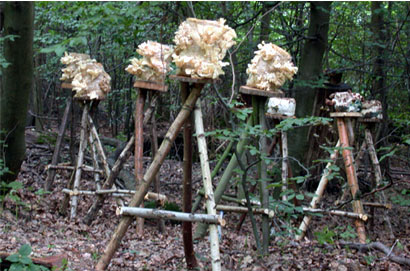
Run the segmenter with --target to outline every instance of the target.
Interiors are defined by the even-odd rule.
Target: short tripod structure
[[[164,139],[151,164],[140,181],[139,189],[137,190],[127,208],[119,208],[118,213],[123,215],[103,255],[98,262],[96,266],[96,270],[105,270],[109,264],[112,257],[119,246],[121,241],[132,221],[131,215],[143,217],[171,218],[176,220],[191,221],[206,221],[211,224],[210,236],[211,250],[212,270],[221,270],[221,261],[219,253],[219,242],[216,224],[224,226],[225,222],[216,212],[209,165],[200,103],[199,97],[202,89],[206,83],[213,82],[209,79],[197,79],[181,76],[172,76],[171,78],[181,81],[181,90],[187,89],[185,101],[179,113],[166,134]],[[180,130],[187,122],[193,110],[195,117],[195,127],[198,143],[205,193],[205,197],[207,201],[207,213],[200,216],[195,214],[187,213],[146,210],[146,209],[136,207],[141,205],[150,185],[153,181],[161,166],[170,150],[171,146]]]
[[[353,119],[358,119],[366,123],[369,122],[374,122],[374,120],[364,119],[362,114],[357,112],[335,112],[330,114],[331,117],[336,118],[339,136],[339,140],[336,145],[336,148],[331,155],[330,160],[325,168],[317,189],[315,193],[317,196],[312,199],[310,206],[311,210],[317,208],[317,205],[323,195],[328,182],[328,178],[331,172],[331,167],[335,162],[339,154],[339,148],[342,148],[342,153],[349,187],[353,198],[353,212],[354,213],[334,210],[329,212],[331,214],[348,216],[349,217],[355,218],[355,224],[360,244],[366,242],[366,236],[364,222],[368,221],[368,216],[364,212],[362,202],[356,197],[359,190],[356,170],[357,172],[355,161],[350,147],[354,145],[354,133],[352,123]],[[370,154],[375,172],[376,180],[376,184],[379,184],[381,180],[381,173],[377,157],[374,148],[372,137],[369,129],[366,129],[366,142],[370,150]],[[304,236],[312,216],[306,215],[303,220],[299,228],[300,232],[296,237],[297,240],[301,240]]]
[[[81,121],[80,142],[76,164],[74,168],[74,172],[67,187],[67,188],[62,191],[67,194],[60,209],[64,214],[68,204],[68,198],[69,196],[71,206],[70,211],[70,218],[73,219],[76,215],[78,196],[81,192],[79,191],[81,175],[83,170],[88,170],[94,172],[94,178],[97,191],[101,189],[101,176],[104,172],[106,176],[110,175],[111,171],[108,165],[106,156],[96,128],[90,115],[90,111],[92,107],[100,101],[81,98],[76,99],[83,108]],[[87,142],[90,144],[93,163],[93,167],[85,166],[84,163],[84,153],[87,147]],[[100,171],[99,161],[100,159],[104,170]],[[71,88],[70,84],[62,86],[66,88]]]

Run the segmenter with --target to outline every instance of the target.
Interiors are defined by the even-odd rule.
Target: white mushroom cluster
[[[205,20],[201,20],[193,18],[189,18],[180,25],[174,39],[176,46],[175,50],[172,56],[175,63],[178,68],[177,73],[180,75],[189,76],[193,78],[209,78],[216,79],[219,75],[224,74],[222,67],[230,64],[222,61],[226,54],[227,50],[235,44],[234,38],[237,38],[235,31],[230,27],[225,25],[225,19],[222,18],[217,21]]]
[[[62,69],[63,74],[60,80],[71,82],[73,89],[71,89],[77,93],[73,96],[76,98],[87,99],[91,100],[94,99],[104,99],[105,95],[111,90],[110,82],[111,78],[104,70],[102,64],[97,63],[95,59],[91,59],[89,55],[74,53],[68,53],[66,52],[64,57],[61,58],[61,63],[66,65],[66,67]]]
[[[333,93],[328,97],[332,100],[328,100],[325,102],[329,105],[333,105],[334,107],[337,112],[360,112],[362,107],[362,103],[364,100],[362,96],[358,93],[355,93],[350,91],[344,92],[337,92]]]
[[[246,71],[248,75],[247,86],[269,91],[274,91],[282,86],[287,79],[291,80],[298,70],[291,61],[291,56],[283,49],[278,46],[271,43],[266,44],[263,42],[258,45],[258,49],[255,53],[255,57],[253,58]]]
[[[171,60],[171,56],[173,51],[172,47],[167,45],[152,41],[148,41],[139,45],[136,51],[143,57],[140,59],[134,58],[130,59],[131,63],[125,70],[129,73],[135,75],[137,80],[149,81],[158,82],[158,83],[163,82],[165,76],[167,72],[171,71],[169,64]]]

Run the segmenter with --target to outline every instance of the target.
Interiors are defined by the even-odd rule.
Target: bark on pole
[[[183,156],[183,212],[190,213],[192,208],[192,114],[187,120],[184,125],[183,136],[184,151]],[[192,269],[197,267],[197,263],[194,251],[192,233],[192,222],[188,221],[182,223],[183,238],[185,257],[188,269]],[[189,84],[186,82],[181,82],[181,98],[184,103],[189,93]]]
[[[134,207],[119,207],[117,210],[117,215],[134,216],[142,217],[147,218],[153,218],[155,219],[160,218],[173,220],[180,221],[199,222],[217,224],[224,226],[226,222],[217,215],[216,214],[212,215],[208,214],[194,214],[182,212],[167,211],[163,210],[142,208]]]
[[[168,131],[150,166],[147,170],[142,181],[140,188],[134,196],[129,204],[129,207],[135,207],[141,204],[148,189],[169,152],[173,143],[181,128],[190,115],[200,94],[200,89],[194,88],[174,121]],[[104,253],[96,265],[96,270],[105,270],[118,247],[125,233],[132,221],[132,217],[122,217],[120,222],[115,231]]]
[[[88,109],[88,104],[85,104],[83,110],[81,122],[80,143],[78,156],[77,159],[77,163],[75,173],[73,188],[74,191],[78,190],[80,182],[84,157],[84,152],[86,148],[87,144],[88,131],[87,126]],[[77,197],[75,194],[71,199],[71,206],[70,217],[71,219],[75,218],[76,214],[77,204]]]
[[[59,130],[56,142],[56,145],[53,153],[51,165],[57,165],[59,158],[62,144],[68,121],[68,118],[70,114],[72,101],[72,97],[70,96],[65,109],[61,124]],[[45,183],[45,190],[48,191],[50,190],[55,177],[56,172],[55,169],[50,168],[48,172],[47,177]]]
[[[371,159],[374,173],[376,186],[380,185],[382,181],[382,175],[379,162],[374,146],[373,142],[373,138],[371,132],[367,127],[365,130],[365,137],[369,152],[369,155]],[[392,226],[386,210],[383,210],[383,215],[390,232],[390,237],[395,238],[392,228]],[[380,199],[383,204],[387,203],[386,202],[386,195],[385,197],[384,191],[380,191]]]
[[[238,162],[235,155],[233,155],[230,160],[214,192],[215,198],[215,204],[218,204],[230,182],[234,173],[234,171],[238,166]],[[241,139],[237,145],[237,151],[241,158],[245,150],[245,147],[249,141],[247,132],[244,131],[242,135],[241,134]],[[194,239],[201,238],[205,236],[208,225],[200,223],[197,227],[196,231],[194,235]],[[248,126],[252,124],[252,118],[250,117],[247,122]]]
[[[3,175],[0,178],[7,183],[14,181],[20,170],[21,163],[24,159],[26,151],[25,138],[25,129],[29,96],[33,89],[33,58],[34,6],[34,2],[3,2],[4,30],[1,36],[6,37],[10,35],[15,35],[14,40],[10,39],[5,39],[2,47],[5,61],[11,64],[4,68],[1,78],[2,82],[0,90],[0,132],[0,149],[4,155],[3,159],[10,172]]]
[[[153,114],[152,114],[150,119],[151,125],[150,138],[151,142],[151,146],[152,158],[154,158],[158,150],[158,138],[156,120],[155,113],[153,110]],[[156,174],[154,181],[154,192],[160,195],[160,183],[159,174]],[[158,227],[159,232],[165,232],[165,224],[163,220],[161,219],[157,219]],[[153,98],[153,92],[151,91],[149,96],[150,100],[151,102]]]
[[[119,175],[124,163],[129,157],[131,155],[131,151],[134,147],[135,141],[135,136],[132,136],[128,142],[126,146],[119,156],[119,158],[115,162],[112,168],[111,173],[107,178],[103,185],[103,189],[111,189],[117,176]],[[93,204],[88,211],[84,221],[85,224],[90,225],[95,218],[98,212],[101,208],[104,202],[106,195],[104,194],[99,194],[96,198]],[[151,117],[154,111],[158,97],[158,93],[156,91],[152,96],[150,106],[147,110],[144,115],[144,121],[143,125],[146,125],[148,121]]]
[[[266,136],[262,135],[261,134],[259,147],[260,151],[260,155],[262,156],[262,160],[260,163],[260,175],[259,175],[261,179],[260,184],[260,189],[262,208],[269,209],[269,191],[267,187],[267,178],[268,180],[267,171],[267,165],[263,158],[263,157],[267,156],[267,140]],[[268,253],[268,248],[270,240],[270,220],[268,215],[262,214],[262,240],[263,238],[262,247],[263,253],[266,254]],[[267,98],[263,97],[258,97],[257,100],[259,108],[259,122],[262,130],[267,130],[266,118],[265,115],[265,106]]]
[[[332,171],[330,168],[335,162],[338,156],[339,152],[338,149],[334,150],[330,157],[331,161],[328,162],[324,170],[318,186],[314,194],[318,196],[317,197],[313,197],[310,204],[310,208],[315,209],[320,201],[324,193],[326,187],[328,183],[328,178]],[[309,215],[305,215],[301,224],[299,228],[299,234],[296,235],[296,240],[300,241],[304,237],[311,220],[311,216]],[[336,145],[336,149],[340,147],[340,141],[338,141]]]
[[[212,185],[211,171],[210,171],[206,140],[205,138],[203,122],[200,99],[197,99],[196,106],[194,112],[196,137],[197,135],[198,148],[202,173],[203,182],[205,194],[207,214],[212,215],[216,215],[216,207]],[[219,247],[219,240],[217,226],[216,224],[209,225],[209,229],[211,248],[211,256],[212,270],[217,271],[221,270],[221,263]]]
[[[143,172],[143,147],[144,143],[143,130],[144,107],[146,96],[147,91],[144,89],[137,89],[138,95],[136,103],[135,118],[135,144],[134,161],[135,167],[136,187],[136,191],[138,191],[142,183],[142,179],[144,175]],[[142,235],[144,231],[144,218],[137,218],[137,226],[136,230],[139,235]],[[141,203],[140,207],[143,207],[143,203]]]
[[[341,147],[343,148],[342,153],[344,161],[348,184],[350,188],[353,198],[356,198],[358,196],[359,188],[358,184],[356,171],[355,169],[353,156],[352,152],[349,147],[349,138],[347,128],[345,123],[344,118],[337,118],[337,123]],[[355,224],[357,231],[360,243],[366,243],[366,238],[365,227],[363,221],[359,220],[355,220]],[[364,214],[363,206],[359,200],[353,200],[353,206],[354,212],[360,214]]]

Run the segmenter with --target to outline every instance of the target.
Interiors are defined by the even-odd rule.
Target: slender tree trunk
[[[329,23],[331,6],[331,2],[310,2],[310,20],[308,32],[308,39],[306,39],[303,47],[297,80],[296,87],[294,94],[297,103],[296,112],[296,117],[302,117],[311,116],[314,109],[315,97],[317,93],[316,89],[310,85],[305,84],[308,83],[316,83],[322,73],[322,67],[323,57],[327,46]],[[308,128],[302,128],[290,132],[289,135],[293,142],[298,142],[298,144],[289,144],[289,155],[299,160],[304,162],[304,157],[309,147],[308,142]]]
[[[385,121],[388,117],[387,113],[388,105],[387,101],[386,76],[386,71],[384,68],[386,55],[385,51],[386,51],[385,45],[387,45],[386,35],[385,34],[386,30],[385,23],[383,15],[385,11],[384,4],[383,2],[375,2],[371,1],[371,28],[373,39],[375,44],[372,49],[374,60],[373,67],[372,82],[371,93],[372,97],[381,101],[383,109],[383,117]],[[385,136],[388,131],[386,128],[387,120],[380,125],[377,133],[377,137],[376,142],[380,138]]]
[[[10,182],[16,178],[25,155],[26,148],[25,143],[25,129],[29,94],[32,90],[33,86],[33,48],[34,2],[6,2],[4,5],[4,36],[12,35],[16,35],[14,41],[10,39],[5,39],[3,47],[5,60],[11,65],[3,69],[2,83],[0,93],[0,132],[0,152],[1,150],[0,158],[4,159],[6,167],[8,167],[11,172],[0,177],[3,181]]]

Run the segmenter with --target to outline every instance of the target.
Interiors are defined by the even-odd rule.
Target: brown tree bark
[[[2,181],[11,182],[16,178],[25,155],[26,148],[25,143],[25,129],[29,95],[32,91],[33,85],[33,46],[34,2],[5,2],[4,5],[4,36],[13,35],[17,36],[13,39],[5,39],[3,47],[4,58],[10,65],[2,70],[2,81],[0,93],[0,132],[0,148],[1,154],[0,158],[4,159],[5,165],[11,172],[0,177]]]
[[[297,104],[296,109],[296,117],[302,117],[311,116],[314,109],[314,105],[317,93],[316,88],[310,85],[319,80],[322,70],[323,57],[327,47],[329,23],[331,6],[331,2],[310,2],[310,16],[308,32],[308,36],[304,43],[297,78],[296,87],[294,91],[294,95]],[[308,128],[302,128],[289,132],[289,137],[294,142],[298,142],[298,144],[293,144],[289,145],[289,155],[303,162],[306,154],[309,147],[308,142]]]

